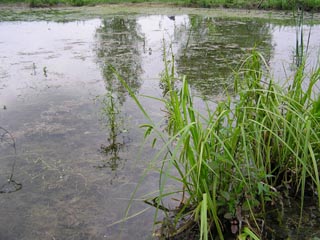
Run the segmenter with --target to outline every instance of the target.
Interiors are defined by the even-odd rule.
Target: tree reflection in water
[[[270,59],[272,50],[271,40],[272,38],[272,30],[270,25],[264,21],[254,20],[237,20],[233,19],[206,17],[194,15],[190,15],[187,31],[189,32],[184,46],[181,46],[176,56],[176,67],[178,75],[186,75],[189,83],[199,91],[204,97],[218,94],[226,90],[228,86],[233,90],[233,79],[230,79],[231,73],[237,66],[247,51],[256,47],[262,52],[266,59]]]
[[[109,167],[113,172],[120,168],[121,159],[120,153],[125,147],[128,141],[126,125],[122,111],[122,106],[126,99],[126,91],[114,74],[110,66],[114,67],[127,83],[133,91],[139,90],[141,83],[140,74],[142,73],[140,53],[138,49],[143,47],[143,37],[140,36],[138,26],[135,18],[128,18],[117,16],[113,16],[115,17],[103,19],[101,27],[96,31],[97,45],[96,51],[99,63],[102,69],[106,90],[106,94],[100,98],[102,105],[102,118],[108,132],[107,143],[101,145],[100,151],[107,156],[106,162],[99,166],[99,168]]]

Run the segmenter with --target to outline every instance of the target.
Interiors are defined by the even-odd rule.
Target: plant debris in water
[[[0,144],[10,144],[12,147],[14,151],[14,159],[12,163],[11,172],[8,178],[6,183],[3,184],[0,188],[0,193],[10,193],[18,191],[21,189],[22,189],[22,184],[17,182],[13,179],[14,175],[15,166],[16,162],[16,145],[14,137],[13,137],[9,131],[2,127],[0,127],[0,134],[1,132],[0,139]]]

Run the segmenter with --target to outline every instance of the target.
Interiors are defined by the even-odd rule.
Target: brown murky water
[[[158,174],[151,172],[142,180],[141,176],[148,167],[154,151],[148,144],[142,147],[143,133],[137,126],[146,121],[107,66],[113,65],[137,94],[162,97],[159,80],[163,65],[163,41],[168,49],[171,42],[178,76],[187,75],[195,94],[200,98],[219,99],[225,90],[232,87],[230,73],[247,51],[255,47],[263,53],[277,79],[284,79],[283,68],[289,76],[292,65],[296,28],[285,22],[254,18],[234,18],[191,13],[185,14],[180,10],[170,10],[170,15],[154,14],[133,14],[109,13],[92,16],[83,9],[65,16],[62,9],[54,12],[57,17],[51,16],[45,21],[47,15],[38,11],[21,19],[6,10],[6,17],[15,21],[0,21],[0,126],[8,130],[15,137],[17,154],[15,156],[11,141],[0,144],[0,185],[5,184],[12,171],[12,163],[16,161],[13,179],[23,185],[21,190],[0,195],[0,239],[152,239],[153,210],[148,208],[138,197],[158,189]],[[309,66],[315,65],[319,57],[320,25],[313,25],[309,49]],[[133,218],[124,223],[108,227],[113,223],[123,218],[132,193],[139,184],[139,188],[128,215],[144,211],[139,217]],[[157,102],[141,96],[141,100],[154,119],[160,119],[163,114]],[[309,31],[309,26],[305,26],[305,32]]]

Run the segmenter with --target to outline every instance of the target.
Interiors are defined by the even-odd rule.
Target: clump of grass
[[[29,2],[29,6],[33,8],[40,7],[48,7],[56,5],[61,1],[58,0],[30,0]]]
[[[30,7],[32,8],[36,8],[49,7],[56,6],[60,4],[61,5],[81,6],[91,3],[89,2],[91,1],[81,0],[27,0]]]
[[[166,90],[162,101],[166,107],[167,130],[168,138],[151,119],[134,94],[128,89],[131,95],[150,122],[144,125],[147,137],[153,131],[164,141],[163,153],[162,166],[159,170],[160,174],[159,195],[147,203],[167,212],[174,211],[174,217],[166,216],[166,226],[169,218],[169,227],[162,227],[159,235],[171,237],[179,233],[191,223],[199,226],[201,240],[218,235],[221,240],[228,234],[238,235],[242,240],[248,236],[258,240],[263,228],[263,217],[267,209],[278,203],[283,192],[300,197],[302,214],[303,200],[307,193],[317,194],[318,202],[320,207],[320,194],[319,165],[320,143],[319,100],[313,99],[315,85],[320,77],[320,68],[307,75],[302,63],[293,79],[284,86],[279,86],[261,69],[268,67],[260,53],[254,52],[242,61],[238,71],[234,73],[235,85],[235,94],[216,104],[207,104],[207,109],[205,113],[196,110],[193,104],[193,98],[186,79],[183,78],[181,88],[175,87],[174,65],[166,61],[162,82]],[[164,200],[178,194],[182,197],[176,208],[171,210],[162,205]],[[181,189],[173,192],[166,192],[166,184],[170,179],[177,182]],[[122,83],[128,88],[125,82],[118,76]],[[302,85],[306,82],[308,86],[303,89]]]
[[[77,7],[84,6],[85,5],[85,1],[83,0],[71,0],[70,3],[72,6],[79,6]]]

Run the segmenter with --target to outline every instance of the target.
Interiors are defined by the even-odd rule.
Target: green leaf
[[[222,190],[221,195],[226,201],[230,201],[230,196],[229,192],[223,191]]]

